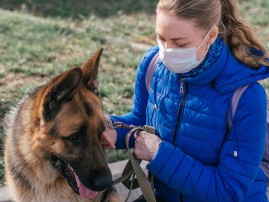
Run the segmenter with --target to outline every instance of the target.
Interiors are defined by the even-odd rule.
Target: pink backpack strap
[[[147,70],[145,79],[147,91],[149,92],[150,87],[153,75],[157,66],[159,58],[159,52],[157,52],[151,60],[150,62]]]
[[[249,84],[244,86],[243,86],[236,89],[233,95],[232,100],[232,113],[230,117],[230,111],[228,114],[228,122],[229,130],[231,129],[232,125],[232,121],[235,115],[236,110],[240,99],[243,94],[249,86]]]
[[[267,178],[268,181],[269,177],[269,138],[269,114],[267,110],[267,121],[266,138],[265,147],[264,149],[262,163],[261,161],[260,167],[263,171]],[[249,86],[248,84],[237,89],[236,90],[233,95],[232,100],[232,111],[231,115],[229,111],[228,116],[228,120],[229,130],[231,129],[232,125],[232,119],[234,118],[236,110],[237,107],[240,99],[243,94]],[[234,153],[235,157],[237,156],[237,152],[235,149]],[[268,187],[269,185],[269,180],[267,183]],[[236,156],[235,154],[236,151]],[[267,104],[268,106],[268,103]]]

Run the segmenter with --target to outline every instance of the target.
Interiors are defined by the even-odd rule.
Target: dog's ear
[[[82,75],[84,83],[86,87],[97,95],[98,95],[98,82],[97,78],[98,70],[100,59],[103,49],[104,48],[101,48],[91,57],[82,65]]]
[[[54,78],[49,82],[46,94],[45,95],[43,103],[44,110],[43,111],[43,116],[46,121],[53,119],[57,114],[61,108],[61,104],[67,102],[71,101],[73,98],[74,93],[78,86],[80,82],[82,73],[81,69],[78,67],[76,67]]]

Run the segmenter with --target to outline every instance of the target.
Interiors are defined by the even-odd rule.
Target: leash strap
[[[144,197],[147,200],[145,201],[156,202],[155,196],[150,183],[142,168],[138,165],[140,164],[130,151],[129,144],[129,140],[131,136],[134,132],[139,131],[145,130],[145,128],[138,127],[131,130],[126,136],[126,144],[128,152],[128,156],[133,168],[134,172],[137,177],[138,183],[140,187]]]
[[[156,199],[151,184],[148,179],[142,168],[140,166],[141,160],[138,160],[131,152],[129,146],[129,141],[132,134],[142,131],[146,131],[150,133],[155,134],[155,130],[153,127],[147,126],[146,125],[142,127],[129,126],[124,124],[120,122],[115,122],[113,127],[119,127],[130,128],[131,130],[127,133],[125,141],[127,150],[127,154],[129,158],[129,160],[124,169],[121,177],[115,180],[113,184],[115,185],[121,182],[129,189],[130,189],[129,193],[125,201],[127,201],[130,195],[131,190],[140,187],[143,195],[146,200],[147,201],[152,202],[156,202]],[[134,179],[134,175],[136,175],[136,179]]]

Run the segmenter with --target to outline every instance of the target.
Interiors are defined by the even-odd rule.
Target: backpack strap
[[[145,79],[147,91],[149,92],[151,83],[153,76],[154,73],[158,63],[159,57],[159,52],[157,52],[153,57],[150,62],[147,70]]]
[[[232,100],[232,112],[230,115],[230,111],[229,109],[228,118],[228,124],[229,130],[231,129],[232,125],[232,121],[235,115],[236,110],[240,99],[243,94],[249,86],[249,84],[244,86],[243,86],[236,89],[233,95]]]
[[[267,186],[269,186],[269,113],[267,110],[267,121],[266,138],[265,147],[263,153],[263,157],[260,167],[263,171],[267,179]],[[232,119],[233,119],[240,99],[243,94],[249,86],[249,84],[236,89],[236,90],[233,95],[232,100],[232,113],[228,112],[228,122],[229,130],[231,130],[232,124]],[[235,158],[237,156],[237,152],[235,149],[234,154]],[[268,106],[268,102],[267,100],[267,104]]]
[[[235,115],[236,110],[240,99],[243,94],[246,90],[248,88],[249,84],[244,86],[243,86],[236,89],[232,97],[232,102],[231,111],[229,108],[227,117],[228,125],[229,130],[231,130],[232,126],[232,122]],[[233,153],[233,156],[236,157],[238,156],[237,148],[235,146],[235,149]]]

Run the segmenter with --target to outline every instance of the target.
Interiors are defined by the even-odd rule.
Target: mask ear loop
[[[196,52],[200,49],[203,44],[208,36],[209,36],[210,32],[212,29],[212,27],[211,27],[207,34],[200,45],[196,50]]]
[[[196,50],[196,52],[200,49],[206,39],[209,35],[211,30],[212,30],[212,27],[211,27],[204,39],[200,45]],[[203,57],[201,57],[200,61],[199,59],[200,62],[204,60],[208,52],[210,46],[208,46],[205,53]]]

